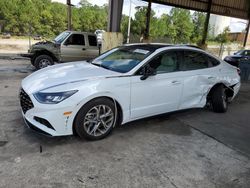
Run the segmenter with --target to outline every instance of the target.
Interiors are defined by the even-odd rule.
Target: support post
[[[248,23],[246,29],[246,33],[244,39],[243,47],[245,48],[247,43],[249,33],[250,25],[250,20],[248,20]]]
[[[109,18],[107,31],[110,32],[120,32],[120,26],[122,14],[123,0],[109,0],[109,14],[108,18]]]
[[[123,44],[123,36],[120,29],[120,26],[122,14],[123,0],[109,0],[109,6],[108,25],[107,32],[105,32],[103,33],[102,44],[102,53],[108,50],[121,45]]]
[[[206,41],[207,37],[209,22],[211,10],[212,2],[212,0],[209,0],[208,3],[207,10],[206,19],[204,25],[203,35],[202,36],[201,47],[205,48]]]
[[[72,16],[71,9],[72,3],[71,5],[71,0],[67,0],[67,7],[68,5],[67,10],[68,24],[68,30],[72,30]]]
[[[132,0],[130,0],[129,14],[128,28],[127,37],[127,43],[131,42],[130,41],[130,35],[131,21],[131,12]]]
[[[149,0],[148,3],[147,11],[146,16],[146,26],[144,35],[144,39],[146,42],[149,41],[150,26],[150,22],[151,10],[152,0]]]

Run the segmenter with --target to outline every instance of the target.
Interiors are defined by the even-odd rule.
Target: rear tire
[[[34,65],[36,69],[37,70],[53,65],[54,63],[53,59],[49,56],[47,55],[40,55],[36,57],[34,61]]]
[[[212,107],[214,112],[221,113],[223,113],[227,111],[228,106],[227,97],[225,91],[225,89],[223,85],[220,85],[218,86],[214,89],[212,93],[211,100]]]
[[[111,133],[116,122],[116,113],[115,106],[114,102],[109,99],[105,98],[97,98],[85,104],[79,111],[75,119],[74,127],[77,134],[82,138],[84,138],[88,140],[97,140],[102,139],[106,137]]]

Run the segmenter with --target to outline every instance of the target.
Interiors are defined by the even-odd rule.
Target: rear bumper
[[[235,97],[238,93],[240,89],[241,85],[240,81],[239,83],[238,83],[233,87],[234,93],[233,97],[232,98],[232,99],[235,98]]]

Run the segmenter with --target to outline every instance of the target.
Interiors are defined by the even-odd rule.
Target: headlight
[[[52,93],[48,93],[38,92],[34,94],[34,96],[38,102],[46,104],[55,104],[59,103],[69,97],[76,93],[79,90],[74,90],[70,91],[60,92]]]

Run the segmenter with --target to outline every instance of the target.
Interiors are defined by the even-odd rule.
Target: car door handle
[[[83,51],[87,49],[86,48],[82,48]]]
[[[209,77],[207,78],[209,79],[214,79],[216,77],[211,76]]]
[[[175,80],[171,82],[173,83],[171,84],[180,84],[182,82]]]

